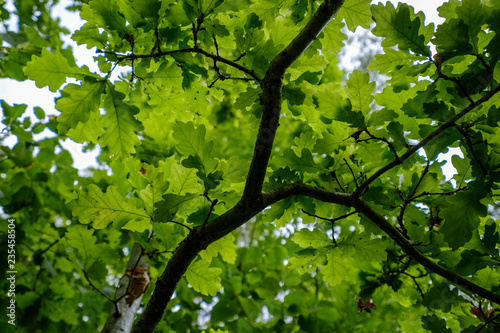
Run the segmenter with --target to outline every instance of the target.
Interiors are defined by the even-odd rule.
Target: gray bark
[[[103,330],[102,333],[127,333],[131,331],[136,315],[141,303],[142,295],[134,301],[130,307],[126,304],[124,295],[126,294],[131,276],[125,275],[121,281],[121,283],[116,293],[116,299],[122,298],[117,302],[116,306],[113,305]],[[146,258],[142,254],[142,249],[140,245],[136,243],[132,249],[127,269],[132,268],[149,268]]]

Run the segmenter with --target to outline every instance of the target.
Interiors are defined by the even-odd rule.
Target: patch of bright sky
[[[52,93],[46,88],[38,89],[32,81],[19,82],[9,79],[0,79],[0,99],[6,101],[9,105],[18,104],[26,104],[28,107],[25,115],[34,118],[33,108],[36,106],[42,107],[47,115],[58,115],[59,113],[55,108],[55,98],[59,97],[59,93]],[[81,170],[91,167],[97,167],[97,156],[101,153],[99,148],[87,152],[83,152],[84,145],[76,143],[69,139],[61,141],[61,146],[70,151],[74,160],[74,167]],[[433,22],[436,24],[442,23],[443,18],[439,17],[437,9],[444,1],[440,0],[408,0],[403,1],[414,7],[416,12],[423,11],[426,17],[425,24]],[[61,0],[54,8],[53,15],[60,18],[62,25],[72,31],[78,30],[84,22],[77,13],[69,12],[64,9],[72,3],[68,0]],[[91,71],[99,72],[97,66],[93,60],[95,54],[95,50],[89,50],[85,47],[76,45],[69,36],[64,36],[63,39],[66,44],[72,46],[75,51],[75,57],[78,65],[87,65]],[[438,159],[450,161],[451,155],[462,155],[458,148],[453,148],[446,154],[441,154]],[[445,173],[448,179],[456,172],[450,162],[446,162],[444,167]],[[47,130],[34,137],[50,136],[51,131]],[[13,147],[16,143],[16,139],[11,140],[6,140],[5,144]],[[12,0],[8,0],[6,9],[10,10],[14,9]],[[373,3],[381,2],[385,3],[387,1],[373,1]],[[397,6],[397,1],[392,1]],[[3,129],[3,125],[1,125],[0,130]]]
[[[22,116],[31,118],[33,122],[36,118],[33,111],[35,106],[41,107],[45,112],[47,116],[53,115],[57,116],[61,113],[55,109],[55,99],[61,94],[52,92],[46,87],[41,89],[35,86],[35,82],[29,81],[20,82],[10,79],[2,78],[0,81],[0,98],[10,105],[17,104],[23,104],[27,105],[27,112]],[[69,139],[64,140],[60,140],[60,145],[71,153],[74,161],[73,166],[81,170],[98,166],[97,157],[100,153],[100,148],[85,152],[83,151],[84,145],[76,143]],[[73,3],[68,0],[62,0],[54,7],[53,16],[61,19],[61,25],[72,31],[78,30],[84,22],[80,17],[78,13],[70,12],[64,9]],[[69,35],[62,37],[66,45],[70,45],[74,48],[76,61],[79,66],[86,65],[93,71],[98,71],[97,66],[91,57],[96,54],[91,50],[89,50],[82,46],[78,46],[71,39]],[[44,137],[53,137],[55,134],[46,128],[41,134],[34,135],[35,141]],[[13,137],[4,140],[5,145],[12,147],[17,143],[17,139]],[[12,1],[6,1],[5,8],[10,11],[15,9]],[[9,22],[9,29],[13,29],[16,25],[18,21]],[[0,130],[6,127],[1,123]]]

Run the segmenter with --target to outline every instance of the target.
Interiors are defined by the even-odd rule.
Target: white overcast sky
[[[26,104],[30,116],[34,116],[32,111],[35,106],[39,106],[43,108],[47,115],[57,115],[60,113],[54,109],[55,99],[60,94],[50,92],[48,88],[38,89],[32,81],[19,82],[9,79],[0,79],[0,99],[6,101],[9,105],[16,104]],[[441,0],[408,0],[403,1],[414,7],[416,12],[423,11],[426,17],[426,24],[433,22],[438,25],[443,19],[438,16],[437,8],[445,1]],[[96,160],[99,151],[83,154],[81,151],[81,145],[75,143],[68,139],[61,144],[67,149],[70,149],[75,161],[74,167],[81,169],[97,165]],[[63,9],[71,3],[69,0],[61,0],[57,6],[54,15],[60,17],[62,25],[72,31],[78,30],[83,23],[78,14],[68,12]],[[67,35],[65,41],[74,47],[78,65],[88,65],[91,71],[97,71],[97,67],[94,63],[92,57],[96,54],[82,46],[76,46]],[[8,140],[6,143],[12,146],[17,142]],[[6,3],[11,6],[6,8],[12,8],[12,0],[7,0]],[[396,6],[397,1],[391,1]],[[373,1],[374,3],[387,1]],[[4,127],[0,124],[0,129]]]

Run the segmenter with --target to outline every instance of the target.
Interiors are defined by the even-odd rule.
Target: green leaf
[[[324,173],[328,173],[329,171],[321,165],[315,162],[310,150],[306,148],[302,149],[301,155],[300,157],[295,154],[291,148],[287,148],[282,156],[277,157],[273,158],[273,163],[280,165],[287,165],[293,170],[303,173],[317,173],[319,172]]]
[[[321,272],[324,277],[325,281],[331,286],[335,286],[344,282],[348,276],[349,268],[344,258],[341,253],[338,249],[332,249],[327,255],[328,260],[327,264],[321,267]]]
[[[84,224],[88,224],[92,222],[95,229],[103,229],[111,223],[120,228],[128,222],[133,221],[133,222],[150,221],[150,216],[140,209],[137,209],[133,200],[126,202],[116,190],[114,186],[109,186],[105,194],[95,185],[92,184],[88,186],[88,192],[80,192],[77,199],[73,200],[67,204],[74,216],[78,217],[79,221]]]
[[[122,14],[116,0],[103,1],[93,0],[87,4],[83,4],[82,8],[81,17],[88,22],[95,24],[99,27],[118,32],[119,36],[122,37],[128,32],[130,28],[126,26],[126,21]]]
[[[427,306],[429,309],[436,310],[440,310],[444,312],[449,312],[452,307],[453,301],[459,299],[458,290],[454,289],[450,290],[450,288],[448,284],[444,282],[433,283],[432,287],[425,295],[423,301],[423,305]]]
[[[66,134],[74,141],[79,143],[83,143],[87,142],[96,144],[98,142],[98,138],[104,133],[104,129],[99,125],[99,121],[100,115],[97,113],[90,115],[90,119],[88,119],[85,123],[79,122],[78,123],[75,128],[70,128]],[[61,127],[60,131],[64,130],[64,126]]]
[[[482,25],[486,23],[486,19],[487,15],[484,11],[484,8],[480,0],[463,0],[460,5],[456,9],[457,16],[467,25],[468,29],[468,35],[471,45],[476,53],[480,53],[484,50],[478,48],[478,34],[482,29]]]
[[[48,86],[50,91],[55,92],[60,88],[60,86],[66,82],[67,77],[82,78],[86,75],[91,75],[87,68],[80,68],[70,65],[67,59],[63,56],[59,50],[57,50],[53,53],[46,49],[42,49],[41,56],[34,56],[31,61],[27,63],[26,67],[24,68],[24,72],[29,79],[35,81],[37,87],[41,88]]]
[[[221,182],[220,187],[228,190],[232,190],[239,191],[243,189],[245,182],[245,176],[247,175],[250,163],[246,160],[242,160],[232,155],[227,162],[220,163],[219,168],[223,173],[223,178]]]
[[[171,168],[171,172],[169,173],[170,185],[170,192],[171,192],[177,195],[184,195],[188,193],[199,194],[203,193],[203,187],[201,183],[202,180],[196,175],[196,171],[191,168],[187,168],[181,165],[177,164],[172,164]]]
[[[146,74],[144,78],[147,82],[151,82],[166,88],[178,87],[181,86],[182,80],[182,71],[180,67],[174,62],[159,62],[159,66],[157,63],[158,68],[154,71],[151,71]],[[151,66],[155,66],[154,64]]]
[[[308,248],[301,251],[297,252],[294,256],[289,259],[289,264],[288,268],[291,270],[296,270],[300,274],[304,274],[309,273],[309,274],[315,271],[318,264],[323,262],[325,251],[319,251],[312,248]]]
[[[157,169],[149,165],[144,172],[144,178],[148,179],[149,183],[146,188],[140,191],[140,196],[144,203],[147,211],[149,215],[153,215],[154,204],[162,200],[162,196],[167,190],[169,186],[169,182],[164,180],[164,174]]]
[[[85,23],[81,28],[74,33],[71,37],[78,45],[86,45],[89,50],[93,47],[96,47],[100,49],[104,48],[108,44],[108,39],[106,35],[100,33],[98,28],[91,24]]]
[[[479,217],[487,214],[487,208],[479,200],[486,194],[485,189],[482,184],[470,183],[471,190],[458,193],[453,196],[448,198],[446,206],[441,209],[440,215],[445,221],[439,230],[445,235],[445,239],[452,248],[456,249],[464,244],[472,238],[472,230],[476,229],[480,221]]]
[[[58,118],[58,129],[61,133],[65,133],[70,129],[76,129],[79,123],[86,124],[90,118],[92,114],[98,114],[98,110],[101,102],[101,96],[104,91],[105,82],[86,81],[81,84],[83,85],[68,84],[62,91],[62,97],[57,100],[56,107],[62,113]]]
[[[254,104],[258,100],[261,90],[256,88],[252,86],[246,87],[246,91],[239,93],[234,105],[234,107],[243,110],[245,110]]]
[[[194,156],[199,156],[202,161],[209,157],[211,151],[213,146],[213,141],[206,141],[205,136],[206,130],[204,125],[195,128],[192,122],[184,123],[179,122],[174,125],[173,130],[173,137],[177,142],[176,148],[179,152],[185,156],[193,155]]]
[[[326,234],[317,229],[314,229],[311,231],[306,228],[302,229],[293,236],[292,241],[299,245],[299,246],[303,248],[312,247],[317,248],[325,246],[329,246],[333,245],[332,240],[328,238]]]
[[[139,140],[135,132],[143,129],[142,124],[134,117],[139,111],[137,107],[124,102],[125,95],[117,91],[112,87],[107,90],[104,106],[106,113],[101,119],[100,124],[105,130],[104,134],[99,140],[100,145],[109,149],[110,153],[120,158],[126,158],[130,154],[135,152],[135,146],[139,144]]]
[[[370,110],[370,104],[374,98],[372,94],[375,88],[375,82],[369,83],[369,74],[363,72],[359,70],[354,70],[349,76],[349,78],[346,83],[344,90],[347,96],[350,100],[352,107],[355,111],[360,111],[364,114],[367,114]]]
[[[497,225],[493,222],[492,223],[485,226],[485,229],[484,236],[481,240],[485,247],[494,254],[498,254],[497,244],[500,244],[499,241],[500,237],[499,232],[495,232],[496,228]]]
[[[87,270],[88,275],[90,279],[101,282],[106,280],[107,274],[108,276],[108,271],[106,267],[106,264],[99,260],[93,263]]]
[[[219,276],[222,271],[220,268],[211,267],[208,261],[202,260],[198,260],[190,265],[186,272],[185,276],[188,283],[192,286],[195,291],[199,292],[204,295],[214,296],[219,293],[222,287],[221,280]]]
[[[384,53],[375,55],[375,59],[370,62],[368,69],[372,71],[378,71],[382,74],[393,72],[399,69],[403,66],[413,66],[416,61],[425,61],[427,58],[424,56],[420,56],[416,54],[398,50],[395,50],[391,48],[384,48]]]
[[[446,333],[450,332],[451,333],[452,331],[451,329],[447,328],[446,324],[446,320],[442,319],[439,319],[436,315],[432,315],[432,316],[427,315],[422,317],[423,328],[427,329],[433,333]]]
[[[342,250],[344,256],[349,256],[358,262],[364,262],[368,263],[385,261],[387,257],[387,253],[385,250],[385,242],[378,238],[372,239],[368,232],[364,232],[360,234],[351,231],[348,236],[337,241],[341,250]]]
[[[454,56],[472,53],[472,46],[469,44],[468,29],[467,25],[461,20],[457,19],[452,19],[447,21],[438,27],[432,42],[436,45],[437,51],[446,59]]]
[[[155,25],[159,18],[160,9],[161,5],[161,1],[155,0],[132,0],[131,3],[132,8],[142,17],[148,20],[151,20]]]
[[[354,32],[357,27],[360,26],[366,29],[368,29],[372,20],[372,16],[370,10],[370,6],[371,0],[347,0],[341,7],[337,15],[341,18],[345,19],[347,26],[350,31]]]
[[[163,201],[157,202],[155,205],[156,209],[154,215],[154,222],[167,222],[173,219],[177,212],[187,205],[191,204],[191,201],[195,199],[200,198],[200,194],[189,194],[182,196],[171,194],[164,194],[163,197]]]
[[[420,16],[416,16],[413,12],[413,8],[403,3],[399,3],[396,10],[392,3],[388,2],[385,6],[381,3],[372,6],[371,9],[376,25],[372,31],[377,36],[385,38],[381,46],[388,47],[392,47],[397,45],[399,50],[409,50],[417,54],[427,56],[431,55],[429,48],[426,44],[426,36],[422,34],[420,30],[423,29],[423,21]]]
[[[500,273],[499,271],[489,267],[487,267],[483,269],[474,274],[473,281],[484,288],[488,290],[498,290],[498,288],[500,284]]]
[[[316,96],[319,106],[317,109],[324,114],[327,118],[348,123],[357,128],[364,128],[364,118],[361,111],[353,111],[352,106],[350,100],[342,97],[339,92],[334,92],[334,93],[329,90],[325,90],[320,94]]]
[[[330,21],[328,25],[325,27],[320,35],[320,40],[323,47],[321,51],[330,54],[335,54],[339,53],[341,49],[344,45],[343,41],[347,39],[347,36],[340,30],[344,27],[344,23],[340,21],[338,15],[334,20]]]
[[[226,236],[209,245],[206,249],[200,252],[201,258],[209,262],[215,257],[219,254],[224,261],[230,264],[234,264],[236,260],[237,255],[236,250],[237,252],[237,247],[235,241],[235,237],[231,234]]]
[[[43,120],[45,118],[45,114],[44,110],[40,107],[35,107],[34,110],[34,112],[38,119]]]
[[[79,225],[69,226],[65,236],[67,240],[69,245],[77,250],[79,254],[82,261],[83,266],[86,267],[92,263],[95,257],[95,245],[97,238],[93,236],[94,230],[90,229],[85,226]]]

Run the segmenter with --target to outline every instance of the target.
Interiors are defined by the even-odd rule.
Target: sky
[[[9,105],[16,104],[24,104],[28,105],[27,109],[29,114],[34,117],[32,109],[36,106],[42,107],[47,115],[58,115],[59,113],[55,108],[55,100],[60,94],[50,92],[47,87],[40,89],[36,87],[34,83],[30,81],[20,82],[9,79],[0,79],[0,99],[5,100]],[[85,153],[82,152],[82,146],[68,139],[60,144],[70,151],[75,162],[74,166],[81,170],[90,167],[97,167],[96,157],[100,154],[99,148],[91,152]],[[438,16],[437,8],[445,1],[441,0],[408,0],[403,1],[414,7],[416,12],[423,11],[426,17],[425,25],[431,22],[438,24],[444,20]],[[71,31],[78,30],[83,23],[78,14],[68,12],[63,9],[70,4],[70,0],[61,0],[59,4],[55,7],[54,15],[61,18],[61,24]],[[96,52],[87,49],[83,46],[77,46],[68,35],[63,40],[74,48],[78,66],[87,65],[91,71],[99,71],[92,58]],[[11,140],[5,143],[12,147],[17,141]],[[6,3],[12,7],[12,0],[7,0]],[[38,137],[42,135],[47,135],[47,132],[42,132]],[[373,3],[383,2],[387,1],[373,1]],[[452,173],[454,169],[450,169],[448,173]],[[397,7],[397,1],[392,1]],[[450,158],[446,156],[441,157],[445,159]],[[0,124],[0,130],[4,127]],[[449,154],[448,155],[456,153],[456,151]]]

